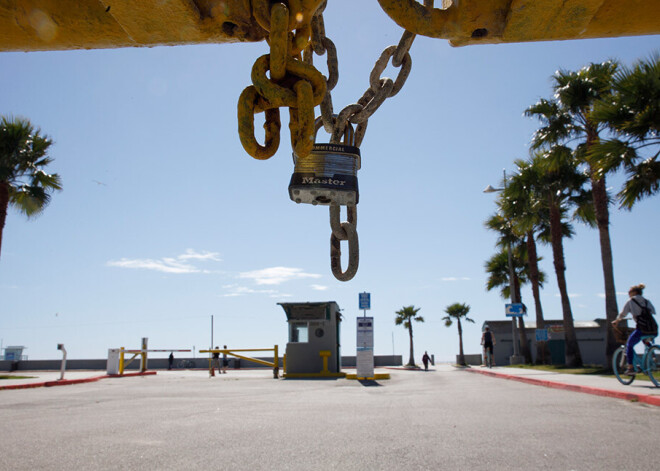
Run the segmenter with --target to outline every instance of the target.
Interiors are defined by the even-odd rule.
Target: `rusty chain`
[[[388,46],[376,62],[369,76],[369,87],[358,101],[343,108],[338,114],[334,114],[331,93],[339,78],[337,51],[333,41],[326,36],[323,13],[327,4],[326,0],[319,6],[311,21],[311,41],[303,53],[303,60],[313,66],[313,55],[323,56],[327,54],[327,63],[328,73],[326,93],[320,106],[324,129],[331,135],[330,144],[339,143],[346,132],[351,123],[357,125],[352,145],[360,147],[366,132],[368,120],[383,103],[386,99],[394,96],[401,90],[411,72],[412,60],[409,52],[416,35],[408,30],[404,32],[398,46]],[[347,206],[347,221],[340,223],[340,213],[338,204],[330,204],[331,242],[331,267],[334,277],[341,281],[347,281],[353,278],[357,271],[359,263],[359,246],[357,230],[357,208],[354,204]],[[343,272],[341,268],[341,244],[343,240],[347,241],[349,253],[347,270]],[[400,69],[396,80],[380,77],[391,59],[393,67]],[[433,8],[433,0],[425,0],[424,7]]]
[[[314,141],[314,108],[319,105],[325,96],[326,84],[325,78],[317,69],[301,60],[300,54],[310,41],[312,16],[322,0],[289,0],[273,4],[268,0],[254,0],[252,3],[254,16],[261,27],[268,31],[267,40],[270,45],[270,53],[258,58],[252,69],[251,77],[253,84],[243,91],[238,101],[238,129],[241,143],[248,154],[257,159],[264,160],[274,156],[279,146],[279,135],[280,129],[279,108],[287,106],[290,111],[290,124],[293,149],[299,156],[307,156],[311,151]],[[264,147],[259,144],[254,133],[254,115],[264,111],[266,119],[264,126],[266,133]]]
[[[340,281],[347,281],[353,278],[357,272],[359,264],[359,248],[357,230],[357,210],[356,205],[347,205],[347,222],[340,222],[340,206],[333,202],[330,206],[331,244],[331,270],[336,279]],[[348,266],[346,271],[342,271],[341,262],[341,243],[342,239],[348,241],[349,249]]]
[[[256,60],[252,70],[252,85],[247,87],[240,96],[238,106],[238,123],[241,142],[247,153],[257,159],[268,159],[277,152],[280,139],[280,107],[289,107],[292,148],[299,158],[305,158],[312,150],[315,137],[314,108],[319,105],[324,129],[331,135],[330,144],[338,144],[353,123],[357,125],[351,144],[358,148],[364,139],[369,119],[387,98],[395,96],[404,85],[411,71],[412,61],[409,51],[416,35],[406,29],[397,46],[388,46],[376,62],[369,76],[369,87],[358,101],[343,108],[338,114],[334,114],[331,93],[339,78],[337,50],[331,39],[326,36],[323,15],[328,0],[284,0],[274,4],[269,0],[252,0],[253,15],[261,27],[268,31],[267,40],[270,46],[270,53]],[[334,276],[341,281],[347,281],[355,277],[359,262],[359,247],[357,231],[357,205],[347,205],[347,221],[340,223],[340,206],[334,202],[330,205],[331,243],[331,268]],[[254,114],[265,111],[265,145],[261,146],[254,135]],[[327,55],[328,77],[323,76],[313,65],[313,54],[320,56]],[[341,241],[348,241],[349,259],[346,271],[341,269]],[[381,76],[391,59],[392,67],[400,69],[396,80]],[[423,8],[432,9],[434,0],[424,0]]]

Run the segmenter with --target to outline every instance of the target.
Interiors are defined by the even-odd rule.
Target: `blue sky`
[[[61,175],[65,186],[42,215],[30,221],[11,210],[5,227],[0,266],[0,336],[3,346],[23,344],[30,359],[58,358],[57,343],[64,343],[71,358],[103,358],[110,347],[138,348],[141,337],[149,337],[151,348],[208,348],[212,314],[215,321],[215,343],[235,348],[286,347],[286,317],[278,302],[336,301],[343,310],[342,353],[355,355],[355,321],[359,292],[371,292],[376,354],[408,354],[408,332],[394,324],[395,311],[408,304],[420,307],[426,323],[414,325],[417,362],[425,350],[449,361],[459,351],[457,330],[443,325],[444,308],[455,302],[469,303],[475,324],[464,327],[465,353],[479,353],[480,325],[486,320],[504,319],[504,301],[497,292],[485,292],[484,262],[494,253],[495,236],[484,229],[483,222],[495,209],[494,195],[481,193],[487,185],[500,186],[503,168],[513,172],[513,159],[527,157],[530,138],[538,123],[523,116],[524,108],[551,94],[551,75],[559,68],[572,70],[614,57],[627,65],[660,49],[660,36],[451,48],[447,41],[418,37],[412,48],[413,69],[405,87],[372,115],[363,144],[358,213],[360,268],[354,279],[342,284],[330,273],[328,209],[290,202],[287,189],[293,168],[288,133],[288,112],[282,112],[282,145],[270,161],[254,161],[241,147],[237,133],[236,104],[256,58],[268,52],[266,43],[0,54],[0,114],[26,117],[54,139],[52,170]],[[369,85],[368,75],[384,47],[398,43],[402,31],[372,2],[356,2],[350,12],[330,4],[324,15],[327,34],[338,47],[340,78],[332,94],[335,111],[357,101]],[[659,197],[642,201],[631,213],[613,208],[611,231],[619,306],[625,301],[628,286],[641,282],[647,283],[646,296],[660,304],[659,256],[655,242],[660,228]],[[576,238],[566,242],[567,279],[575,319],[588,320],[604,316],[603,286],[597,231],[576,225]],[[547,280],[542,296],[546,318],[562,318],[549,248],[541,247]],[[524,288],[523,301],[533,306],[530,289]],[[618,190],[622,177],[613,177],[608,186]],[[383,74],[394,78],[398,71],[389,66]],[[325,73],[324,57],[314,63]],[[321,131],[317,141],[330,138]]]

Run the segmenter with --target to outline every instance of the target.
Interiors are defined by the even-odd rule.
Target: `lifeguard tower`
[[[284,376],[290,378],[315,377],[344,377],[345,373],[341,373],[340,334],[341,313],[339,307],[335,301],[328,302],[278,303],[285,311],[289,327],[289,338],[286,347],[286,359]]]

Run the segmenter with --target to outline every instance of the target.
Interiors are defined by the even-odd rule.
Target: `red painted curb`
[[[635,401],[656,406],[660,406],[660,396],[654,396],[636,393],[631,393],[586,386],[556,382],[547,380],[542,380],[501,373],[496,373],[491,371],[467,369],[467,371],[479,374],[536,385],[557,389],[579,392],[606,397]]]
[[[75,384],[79,384],[86,383],[95,382],[106,377],[105,375],[96,377],[86,378],[71,380],[64,380],[49,381],[42,384],[46,387],[61,386]]]
[[[59,380],[43,382],[0,386],[0,390],[30,389],[31,388],[48,387],[69,385],[87,383],[95,382],[105,378],[113,378],[132,377],[139,376],[156,375],[157,371],[149,371],[143,372],[127,373],[123,375],[103,375],[94,377],[68,380]]]

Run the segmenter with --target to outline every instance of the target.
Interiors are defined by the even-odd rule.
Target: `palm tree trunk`
[[[7,212],[9,201],[9,185],[5,182],[0,182],[0,252],[1,254],[2,242],[2,237],[6,220]]]
[[[596,180],[594,173],[591,171],[591,177],[593,200],[599,234],[605,294],[605,303],[607,326],[606,356],[607,360],[606,366],[608,369],[611,364],[612,355],[618,346],[611,322],[618,316],[618,307],[616,297],[616,293],[613,270],[613,259],[609,229],[609,206],[605,177]]]
[[[464,366],[466,366],[465,358],[464,353],[462,335],[462,327],[461,323],[460,318],[457,318],[457,322],[459,338],[459,365]]]
[[[518,327],[520,342],[520,351],[525,360],[525,363],[532,363],[531,352],[529,348],[525,326],[523,316],[518,316]],[[522,303],[520,283],[518,276],[514,276],[514,281],[515,303]]]
[[[559,207],[552,201],[552,197],[549,197],[551,233],[551,240],[554,264],[558,286],[560,293],[563,318],[565,342],[566,366],[573,367],[582,367],[582,362],[581,355],[576,336],[565,276],[565,264],[561,228],[561,217]]]
[[[544,329],[545,325],[542,307],[540,299],[539,273],[538,264],[538,257],[535,239],[533,231],[528,231],[526,241],[528,258],[529,276],[535,305],[536,325],[536,329]],[[546,341],[536,342],[537,347],[536,364],[549,364],[550,356],[549,348]]]
[[[410,343],[410,354],[409,361],[407,366],[414,367],[415,365],[414,361],[413,340],[413,334],[412,321],[411,319],[407,322],[409,322],[409,328],[408,326],[409,331]]]

